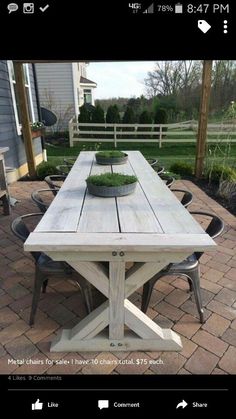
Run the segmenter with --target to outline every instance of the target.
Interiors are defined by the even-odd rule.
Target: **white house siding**
[[[55,112],[58,118],[58,122],[55,128],[60,131],[68,129],[68,122],[75,113],[74,87],[73,83],[72,64],[70,63],[42,63],[36,64],[36,68],[40,100],[41,106],[48,108]]]
[[[73,86],[74,97],[75,113],[76,117],[77,117],[79,113],[80,101],[79,95],[80,79],[80,64],[76,62],[72,63],[72,68]]]
[[[77,116],[79,112],[79,107],[81,107],[84,103],[84,87],[81,86],[80,81],[81,76],[86,78],[87,76],[87,71],[86,73],[87,66],[85,62],[74,62],[73,64],[72,62],[73,71],[74,89],[75,89],[77,93],[77,97],[76,104],[78,106],[76,114]]]

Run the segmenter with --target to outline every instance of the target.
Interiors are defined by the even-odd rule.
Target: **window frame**
[[[84,88],[83,91],[83,97],[85,105],[87,103],[92,105],[92,89],[86,88]],[[85,98],[87,95],[90,96],[91,100],[90,102],[86,102]]]
[[[16,84],[16,81],[15,81],[13,76],[14,72],[13,62],[11,61],[7,61],[8,70],[10,86],[12,100],[14,113],[15,120],[17,133],[20,136],[22,133],[22,124],[20,123],[18,111],[17,107],[16,94],[15,96],[14,84]],[[30,77],[29,72],[29,68],[28,64],[23,64],[25,72],[25,78],[28,80],[25,80],[25,86],[28,90],[30,111],[32,118],[32,123],[36,121],[35,119],[35,115],[33,101],[32,94]],[[26,94],[27,96],[27,92],[26,90]],[[27,102],[28,104],[28,99]]]

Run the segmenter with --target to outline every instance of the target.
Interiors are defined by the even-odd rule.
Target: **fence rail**
[[[164,142],[174,142],[189,143],[196,142],[198,127],[197,121],[188,121],[180,123],[170,124],[121,124],[99,123],[77,123],[74,117],[69,122],[69,137],[70,147],[73,147],[75,142],[114,142],[114,147],[116,148],[118,142],[151,142],[155,143],[161,147]],[[208,124],[207,142],[225,141],[236,142],[236,125],[230,124]]]

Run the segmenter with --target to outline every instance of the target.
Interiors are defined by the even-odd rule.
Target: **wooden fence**
[[[198,127],[198,123],[195,121],[189,121],[173,124],[120,124],[98,123],[77,123],[74,117],[69,122],[69,137],[70,147],[73,147],[75,142],[114,142],[114,147],[116,148],[118,142],[132,142],[136,143],[139,142],[156,143],[160,148],[163,143],[174,142],[189,143],[196,142]],[[228,142],[226,141],[236,142],[236,125],[230,124],[208,124],[208,142]]]

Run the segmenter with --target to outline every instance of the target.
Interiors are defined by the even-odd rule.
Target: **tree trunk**
[[[210,97],[211,85],[212,70],[212,66],[213,60],[205,60],[203,63],[202,88],[200,109],[199,116],[199,122],[198,131],[196,152],[195,169],[195,175],[197,178],[201,178],[203,172],[204,166],[204,160],[206,152],[207,127]]]

